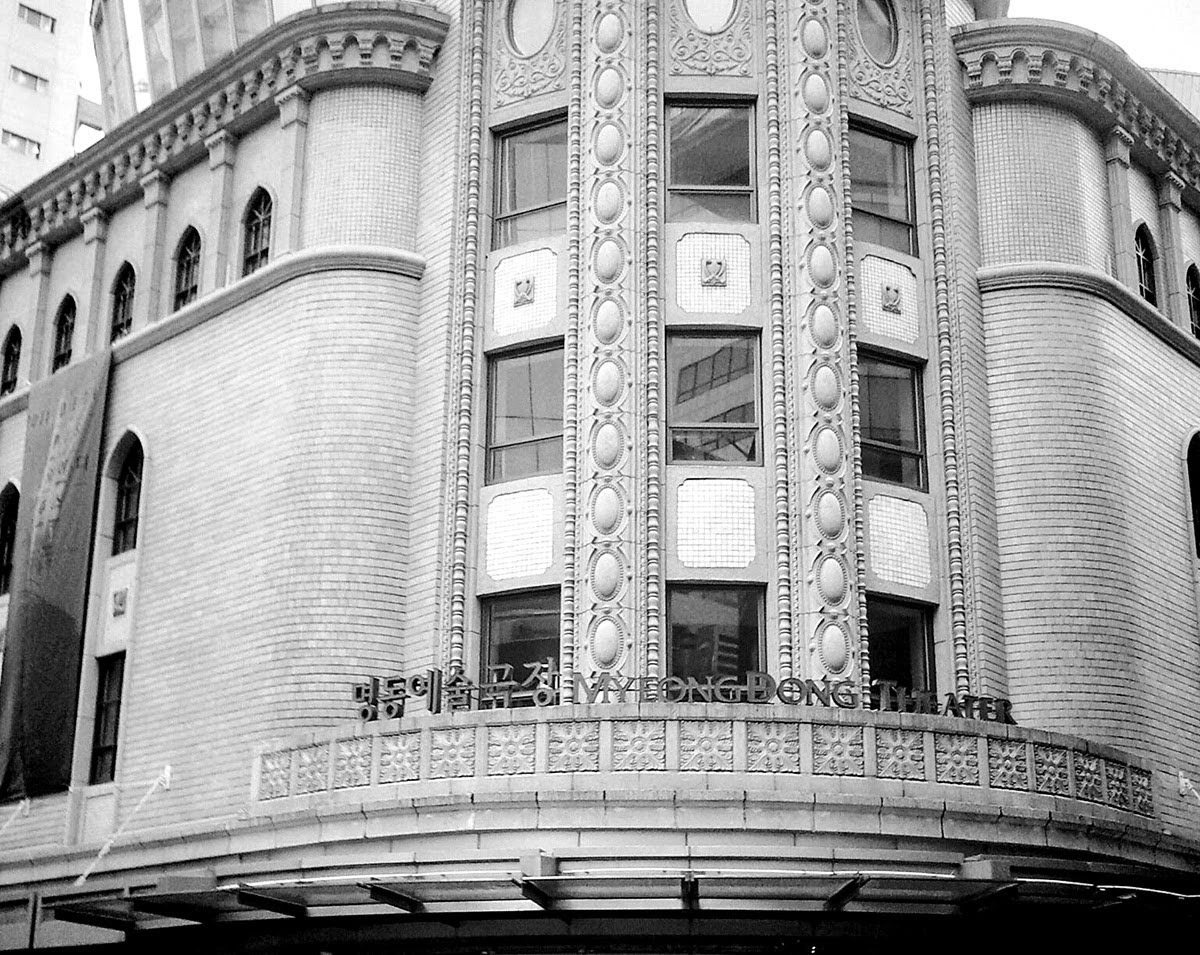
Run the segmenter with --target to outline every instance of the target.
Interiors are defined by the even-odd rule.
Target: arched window
[[[133,302],[136,280],[132,266],[126,261],[119,269],[113,287],[113,299],[110,332],[110,341],[114,342],[130,332],[132,324]]]
[[[138,522],[143,464],[143,452],[140,443],[135,438],[126,453],[117,478],[117,490],[113,529],[113,545],[112,552],[114,556],[132,550],[137,546]]]
[[[19,499],[19,492],[10,482],[0,493],[0,595],[9,593],[11,585]]]
[[[178,246],[176,258],[174,297],[174,309],[177,310],[191,302],[197,297],[199,285],[201,250],[201,240],[198,232],[190,226],[183,235]]]
[[[1200,432],[1191,439],[1188,447],[1187,460],[1187,467],[1192,515],[1192,521],[1196,547],[1196,555],[1200,558]]]
[[[76,304],[74,298],[68,295],[64,299],[58,311],[55,322],[54,349],[52,367],[52,373],[71,363],[73,338],[76,316]]]
[[[1134,248],[1137,266],[1139,289],[1139,294],[1152,305],[1157,305],[1157,293],[1155,271],[1155,261],[1156,257],[1153,240],[1147,227],[1143,224],[1136,229]]]
[[[268,193],[260,187],[255,192],[248,203],[244,219],[243,248],[243,276],[250,274],[268,262],[272,213],[272,201]]]
[[[1196,337],[1200,338],[1200,270],[1194,265],[1188,269],[1186,277],[1186,285],[1191,331]]]
[[[6,395],[15,391],[17,385],[22,341],[21,332],[15,324],[10,329],[4,341],[2,369],[0,373],[0,395]]]

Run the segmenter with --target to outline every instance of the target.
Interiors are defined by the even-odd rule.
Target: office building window
[[[68,295],[61,304],[55,322],[54,351],[52,365],[52,373],[68,365],[71,361],[73,346],[73,338],[76,316],[76,304],[74,298]]]
[[[10,68],[10,81],[16,84],[41,93],[49,90],[49,80],[13,65]]]
[[[557,672],[560,653],[560,598],[558,590],[511,595],[487,599],[483,603],[483,630],[481,656],[481,679],[486,682],[510,678],[523,683],[531,674],[526,664],[549,663],[550,673]]]
[[[936,681],[933,652],[931,611],[927,608],[869,595],[867,599],[868,631],[868,651],[871,680],[886,680],[907,688],[936,691]]]
[[[489,401],[486,482],[495,483],[534,475],[558,472],[562,469],[563,397],[563,349],[557,347],[496,357],[491,360],[489,370]]]
[[[9,593],[11,587],[17,522],[19,503],[19,491],[9,482],[0,494],[0,595]]]
[[[723,585],[681,585],[669,587],[667,597],[668,675],[679,677],[739,677],[748,671],[760,670],[763,658],[762,591],[760,587]]]
[[[880,245],[911,255],[917,254],[913,181],[912,142],[857,127],[851,127],[849,137],[853,226],[855,239]]]
[[[54,33],[56,22],[55,18],[23,4],[18,4],[18,19],[45,32]]]
[[[17,388],[22,342],[22,336],[18,327],[14,324],[10,329],[4,341],[2,369],[0,373],[0,395],[6,395],[12,393]]]
[[[197,298],[200,276],[201,240],[197,231],[190,226],[183,235],[177,248],[175,267],[174,306],[175,311]]]
[[[125,659],[124,652],[97,658],[98,675],[96,708],[89,781],[92,785],[112,782],[115,777],[115,765]]]
[[[926,475],[920,371],[919,367],[860,353],[859,365],[862,463],[864,477],[895,483],[921,490],[926,488]]]
[[[496,141],[496,193],[493,247],[498,248],[532,239],[563,234],[566,230],[567,160],[567,124],[564,119],[554,122],[501,135]]]
[[[716,105],[668,104],[666,108],[668,132],[667,218],[674,221],[719,221],[752,222],[756,220],[756,203],[753,138],[753,110],[747,105]]]
[[[1186,276],[1186,293],[1187,297],[1191,330],[1194,336],[1200,337],[1200,270],[1194,265],[1188,269]]]
[[[1156,254],[1152,237],[1146,225],[1140,225],[1135,233],[1134,251],[1136,260],[1139,292],[1142,298],[1152,305],[1157,306],[1157,287],[1155,271]]]
[[[132,324],[132,312],[136,278],[132,266],[126,261],[118,271],[113,287],[113,296],[110,332],[110,342],[114,342],[130,332]]]
[[[135,439],[126,453],[118,475],[116,500],[114,514],[112,554],[117,555],[134,549],[137,545],[139,511],[143,464],[143,452],[140,443]]]
[[[0,144],[20,153],[40,159],[41,144],[37,141],[20,135],[9,130],[0,130]]]
[[[268,193],[259,187],[255,192],[247,206],[244,220],[243,237],[243,276],[250,274],[268,262],[272,214],[272,201]]]
[[[681,333],[669,335],[667,358],[668,386],[668,421],[672,461],[741,464],[760,463],[758,336],[752,333],[721,334]]]

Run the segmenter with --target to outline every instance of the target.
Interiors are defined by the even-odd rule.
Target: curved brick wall
[[[1021,102],[978,104],[973,108],[981,244],[984,266],[1023,261],[1059,261],[1110,272],[1111,246],[1105,163],[1101,146],[1092,128],[1072,113],[1044,104]]]
[[[153,800],[143,814],[177,820],[227,813],[244,788],[244,766],[264,727],[292,731],[346,718],[350,685],[366,674],[401,669],[406,594],[409,442],[416,282],[381,272],[347,271],[310,274],[280,285],[117,366],[109,411],[110,443],[129,424],[146,436],[148,459],[135,638],[129,657],[130,681],[122,722],[121,779],[150,780],[170,761],[176,776],[169,799]],[[141,797],[137,787],[124,788],[125,809]]]
[[[1181,758],[1195,763],[1200,747],[1194,715],[1200,707],[1200,670],[1196,650],[1196,585],[1190,556],[1182,456],[1183,440],[1200,422],[1194,391],[1195,367],[1113,306],[1083,292],[1044,288],[997,291],[984,295],[999,534],[1011,697],[1021,723],[1083,735],[1158,759],[1163,770],[1173,775]]]

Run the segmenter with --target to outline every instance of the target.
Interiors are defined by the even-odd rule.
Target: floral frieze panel
[[[751,76],[754,64],[754,36],[750,11],[751,0],[728,0],[728,12],[724,18],[702,17],[700,23],[688,12],[695,0],[669,0],[669,32],[670,72],[674,75],[704,75]]]

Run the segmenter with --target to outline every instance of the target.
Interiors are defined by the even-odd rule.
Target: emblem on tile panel
[[[701,286],[706,287],[717,287],[724,288],[727,284],[727,264],[724,258],[713,256],[704,256],[701,261]]]
[[[514,285],[514,296],[513,305],[516,307],[533,304],[535,297],[535,281],[533,277],[526,277],[515,280]]]

